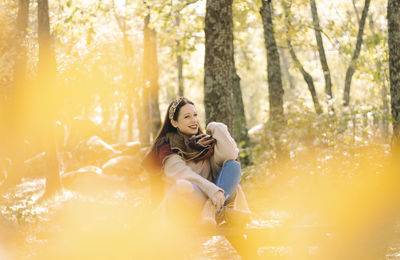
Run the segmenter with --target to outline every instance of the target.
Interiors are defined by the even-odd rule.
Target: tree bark
[[[184,95],[184,89],[183,72],[183,64],[182,57],[179,53],[179,55],[177,55],[177,59],[178,75],[178,95],[181,97],[185,96]]]
[[[396,155],[400,155],[400,19],[399,21],[400,13],[400,2],[397,0],[388,0],[387,12],[388,26],[388,36],[389,58],[389,68],[390,84],[391,106],[391,110],[393,122],[393,126],[392,147],[394,150]]]
[[[389,116],[390,110],[388,96],[388,92],[385,79],[384,81],[383,79],[381,92],[382,100],[382,113],[381,122],[382,136],[384,140],[388,140],[387,138],[389,131]]]
[[[139,137],[140,141],[143,145],[150,145],[151,133],[151,126],[150,101],[149,103],[150,98],[149,89],[144,85],[143,85],[140,103],[140,111],[141,111],[140,115],[139,120],[141,127],[142,130]]]
[[[278,159],[287,159],[288,155],[283,146],[280,140],[280,132],[282,132],[285,124],[283,104],[283,98],[284,92],[282,84],[282,78],[281,74],[279,53],[275,39],[274,30],[272,19],[272,7],[270,1],[262,0],[262,7],[260,8],[260,12],[263,22],[265,46],[267,51],[267,70],[268,78],[270,118],[272,128],[272,132],[274,136],[275,147]]]
[[[249,146],[249,139],[246,118],[243,101],[242,92],[240,84],[240,78],[236,70],[234,52],[234,46],[233,42],[234,38],[233,33],[233,17],[231,17],[232,29],[231,31],[232,33],[231,37],[232,41],[231,46],[232,44],[231,60],[232,58],[232,82],[233,104],[233,115],[234,113],[233,122],[234,126],[233,135],[237,142],[245,147]]]
[[[241,88],[240,83],[240,77],[236,72],[233,52],[232,57],[233,69],[232,73],[233,79],[233,109],[235,117],[233,118],[234,122],[234,137],[238,143],[242,143],[245,148],[249,145],[249,139],[246,119],[243,101]]]
[[[145,17],[144,32],[144,36],[143,65],[143,69],[144,87],[147,91],[146,95],[148,95],[148,106],[144,106],[144,109],[149,109],[150,132],[152,133],[153,138],[155,138],[161,126],[161,120],[159,108],[159,94],[158,71],[157,44],[157,35],[155,30],[149,27],[150,15]]]
[[[282,47],[280,47],[279,50],[280,57],[282,58],[283,71],[286,78],[288,80],[289,86],[290,89],[293,90],[295,89],[295,84],[292,76],[289,71],[290,66],[289,65],[287,58],[285,54],[285,49]]]
[[[282,83],[280,64],[280,60],[278,51],[275,39],[274,30],[272,20],[272,8],[270,3],[264,0],[262,0],[262,6],[260,11],[263,22],[264,32],[265,45],[267,52],[267,66],[269,89],[270,113],[270,118],[274,121],[279,121],[284,117],[283,108],[283,95],[284,93]]]
[[[182,52],[181,49],[180,41],[179,37],[176,41],[177,51],[177,59],[178,79],[178,95],[181,97],[185,96],[184,95],[184,90],[183,71],[183,62],[181,52]],[[179,25],[180,27],[180,19],[179,12],[176,12],[175,14],[176,24],[175,24],[177,28],[178,34],[179,35],[180,30]]]
[[[311,0],[311,11],[312,15],[315,34],[316,39],[317,43],[319,56],[324,75],[325,81],[325,92],[329,99],[333,98],[332,92],[332,88],[331,77],[329,68],[325,52],[322,38],[321,34],[321,30],[319,20],[317,8],[315,0]],[[328,99],[328,106],[331,103]]]
[[[362,16],[360,21],[359,24],[359,28],[357,37],[356,46],[349,66],[346,72],[345,81],[344,93],[343,96],[344,106],[349,106],[350,102],[350,89],[352,77],[354,73],[355,69],[355,65],[357,60],[360,53],[363,40],[363,34],[366,20],[370,3],[371,0],[365,0],[365,4],[362,12]]]
[[[56,63],[55,58],[50,32],[49,10],[48,7],[48,0],[38,0],[38,26],[39,48],[39,69],[38,71],[39,75],[39,79],[54,79],[56,71],[54,66]]]
[[[232,32],[233,28],[232,19],[232,0],[207,0],[206,5],[205,30],[205,51],[204,74],[204,101],[207,124],[212,121],[224,122],[232,133],[234,127],[233,112],[233,79],[232,75],[233,69],[232,56]]]
[[[39,141],[44,144],[47,157],[46,191],[46,195],[51,195],[61,187],[61,183],[59,175],[59,171],[56,148],[56,143],[54,130],[55,126],[55,111],[57,110],[56,103],[57,105],[55,88],[56,78],[56,64],[54,51],[51,40],[49,14],[48,1],[46,0],[38,0],[38,31],[39,53],[38,76],[39,83],[38,88],[40,103],[38,103],[39,107],[37,117],[37,123],[43,127],[39,133]]]

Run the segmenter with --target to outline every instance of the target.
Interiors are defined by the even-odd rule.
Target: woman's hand
[[[214,141],[212,138],[212,136],[208,135],[204,135],[202,138],[197,141],[198,143],[199,144],[203,146],[204,147],[208,146],[210,144]]]
[[[212,136],[204,134],[200,134],[202,135],[194,135],[190,138],[189,145],[190,147],[194,149],[201,150],[208,147],[208,146],[213,144],[214,142],[215,144],[215,139],[212,138]]]
[[[211,200],[216,208],[217,211],[219,211],[222,207],[224,205],[225,199],[224,192],[220,190],[218,190],[211,198]]]

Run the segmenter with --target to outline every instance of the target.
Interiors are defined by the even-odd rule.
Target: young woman
[[[242,212],[249,212],[246,200],[239,184],[241,176],[241,168],[237,160],[239,151],[235,142],[229,133],[226,125],[218,122],[210,122],[206,128],[206,134],[201,128],[194,103],[186,98],[181,97],[174,100],[169,106],[162,126],[150,151],[146,156],[143,164],[145,168],[152,172],[162,171],[164,180],[172,186],[164,199],[168,211],[173,210],[178,201],[193,206],[193,209],[201,207],[201,221],[210,224],[215,224],[215,217],[220,218],[226,212],[225,208],[235,209]]]

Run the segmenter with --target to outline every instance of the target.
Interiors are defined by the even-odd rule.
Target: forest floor
[[[151,211],[149,186],[139,182],[133,184],[125,185],[123,180],[115,180],[114,184],[108,183],[94,179],[78,180],[79,185],[70,189],[65,189],[53,198],[44,202],[38,201],[44,192],[44,185],[45,179],[26,180],[2,198],[2,228],[0,254],[0,259],[104,259],[137,259],[138,254],[146,259],[153,254],[147,242],[156,243],[153,237],[160,236],[154,228],[148,227],[149,223],[148,219]],[[238,259],[236,252],[226,240],[220,236],[194,238],[190,251],[184,250],[185,259]],[[128,245],[130,243],[137,243],[141,240],[150,240],[140,244],[146,248]],[[91,185],[84,184],[83,181],[90,181]],[[168,236],[165,236],[165,243],[168,244]],[[150,251],[148,255],[142,252],[144,250]]]
[[[2,196],[0,203],[0,246],[0,259],[123,259],[168,258],[168,254],[173,253],[171,259],[179,257],[186,259],[241,259],[236,251],[224,237],[218,236],[194,238],[188,234],[166,234],[159,224],[151,216],[149,181],[145,172],[136,176],[99,178],[94,175],[81,175],[50,200],[41,200],[45,187],[44,178],[27,179]],[[263,228],[262,227],[335,225],[334,235],[327,233],[323,235],[337,237],[342,241],[332,248],[341,248],[343,254],[357,252],[368,246],[384,247],[385,259],[390,260],[400,259],[400,233],[397,184],[399,177],[394,177],[389,173],[395,170],[388,168],[388,146],[369,146],[351,151],[308,153],[297,157],[289,163],[271,166],[261,163],[245,168],[242,184],[253,212],[249,226]],[[268,246],[268,239],[265,246],[258,253],[270,259],[290,259],[291,249],[286,246]],[[287,233],[287,239],[292,241],[296,234]]]

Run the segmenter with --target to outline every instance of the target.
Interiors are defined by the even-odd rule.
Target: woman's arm
[[[214,147],[214,152],[213,157],[215,163],[221,168],[225,161],[229,160],[233,160],[237,159],[239,151],[235,141],[231,136],[226,125],[222,123],[218,122],[211,122],[206,126],[207,133],[217,140],[216,144]]]
[[[181,157],[177,154],[172,154],[165,158],[163,162],[164,172],[167,177],[177,180],[180,179],[184,179],[198,185],[203,192],[211,199],[217,191],[224,191],[213,183],[204,178],[192,170]]]

